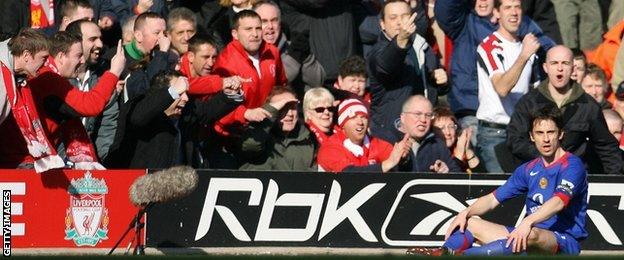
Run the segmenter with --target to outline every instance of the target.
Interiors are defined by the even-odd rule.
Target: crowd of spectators
[[[590,174],[624,174],[624,44],[624,1],[582,0],[272,0],[1,0],[0,5],[0,62],[3,68],[0,83],[0,168],[28,168],[40,172],[60,168],[93,169],[163,168],[184,164],[198,168],[283,171],[366,172],[496,173],[513,171],[518,165],[539,156],[529,134],[531,113],[553,104],[563,111],[564,134],[560,142],[563,149],[582,158]]]

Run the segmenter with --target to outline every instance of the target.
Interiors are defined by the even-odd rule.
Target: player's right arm
[[[464,232],[467,222],[468,218],[475,216],[480,216],[490,211],[495,208],[499,205],[499,201],[495,197],[493,193],[489,193],[489,194],[481,197],[474,203],[470,206],[458,214],[449,226],[445,236],[445,241],[453,233],[455,229],[459,228],[460,232]]]

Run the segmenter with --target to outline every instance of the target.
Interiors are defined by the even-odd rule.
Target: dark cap
[[[620,99],[624,99],[624,81],[620,82],[616,90],[615,94],[616,98]]]

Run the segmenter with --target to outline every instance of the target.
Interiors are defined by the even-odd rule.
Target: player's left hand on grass
[[[523,252],[527,250],[527,245],[528,237],[531,231],[532,226],[528,223],[523,221],[515,230],[511,232],[506,243],[506,247],[513,246],[512,251],[515,253]]]

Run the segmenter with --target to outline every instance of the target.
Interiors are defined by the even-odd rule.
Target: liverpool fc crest
[[[105,196],[108,190],[104,179],[99,179],[93,178],[91,173],[88,170],[83,177],[76,180],[72,179],[67,191],[70,195],[68,208],[65,220],[66,229],[65,230],[65,240],[73,240],[77,246],[94,246],[102,240],[108,239],[107,235],[108,231],[107,226],[109,221],[108,216],[108,211],[105,205]]]

